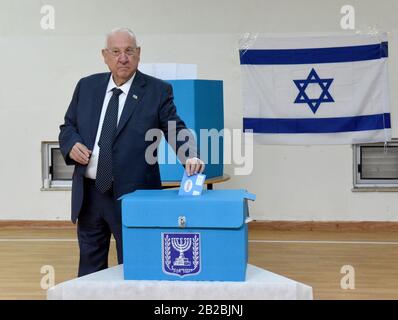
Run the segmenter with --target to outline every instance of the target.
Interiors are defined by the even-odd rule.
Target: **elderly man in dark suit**
[[[80,258],[78,275],[81,276],[107,268],[110,239],[112,233],[116,241],[118,262],[122,264],[121,211],[119,197],[124,194],[139,189],[161,189],[159,166],[157,162],[146,161],[146,150],[154,142],[145,140],[146,131],[153,129],[161,129],[167,138],[172,134],[177,134],[182,130],[186,130],[186,126],[177,114],[173,99],[172,87],[164,81],[145,75],[138,70],[141,50],[132,31],[126,28],[114,29],[106,38],[106,48],[102,50],[102,55],[111,72],[91,75],[80,80],[77,85],[65,117],[65,121],[60,127],[59,139],[61,151],[67,164],[75,166],[72,185],[72,222],[77,224],[77,230],[80,252]],[[191,143],[189,149],[190,156],[180,160],[184,163],[187,175],[204,171],[204,163],[197,156],[196,145],[193,137],[185,134]],[[176,151],[187,142],[177,141],[175,146]],[[174,128],[173,132],[169,132],[169,128]]]

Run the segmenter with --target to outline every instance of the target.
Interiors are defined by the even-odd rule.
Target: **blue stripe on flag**
[[[243,127],[244,131],[249,130],[253,130],[253,133],[291,134],[298,133],[325,133],[348,132],[354,131],[381,130],[387,128],[391,128],[391,120],[390,113],[385,113],[383,114],[379,114],[363,116],[332,118],[311,118],[295,119],[283,118],[279,119],[275,118],[243,118]]]
[[[276,65],[299,64],[331,63],[361,61],[379,59],[388,57],[388,42],[382,42],[379,44],[341,47],[321,48],[289,49],[257,49],[239,50],[241,65]]]

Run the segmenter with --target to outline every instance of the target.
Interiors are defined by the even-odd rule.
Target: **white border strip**
[[[376,241],[332,241],[312,240],[249,240],[250,243],[285,243],[306,244],[355,244],[374,245],[398,245],[398,242]]]

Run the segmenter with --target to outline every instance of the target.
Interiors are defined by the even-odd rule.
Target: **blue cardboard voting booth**
[[[223,82],[219,80],[167,80],[173,86],[174,100],[177,107],[177,112],[188,128],[192,129],[196,133],[198,150],[200,152],[199,146],[201,142],[200,133],[200,129],[214,129],[221,131],[224,127],[223,98]],[[163,137],[159,147],[159,156],[161,181],[179,181],[183,174],[184,168],[178,160],[173,149],[167,143]],[[211,147],[215,140],[208,139],[208,144],[206,149],[207,155],[201,154],[202,161],[208,159],[204,173],[209,179],[223,175],[223,141],[222,136],[214,147],[218,152],[219,156],[218,163],[211,163],[212,156]]]
[[[124,270],[124,279],[129,280],[189,280],[244,281],[245,277],[248,258],[248,230],[246,219],[249,213],[247,200],[255,200],[255,196],[244,190],[204,190],[201,196],[178,196],[178,190],[139,190],[122,197],[122,219]]]

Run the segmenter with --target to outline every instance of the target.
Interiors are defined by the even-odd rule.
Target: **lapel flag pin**
[[[136,99],[138,99],[137,95],[133,94],[133,98]]]

